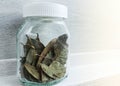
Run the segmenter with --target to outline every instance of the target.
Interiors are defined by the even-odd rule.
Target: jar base
[[[48,82],[44,83],[40,83],[29,81],[25,79],[20,79],[20,81],[23,85],[24,86],[51,86],[55,85],[59,83],[68,77],[66,76],[60,79]]]

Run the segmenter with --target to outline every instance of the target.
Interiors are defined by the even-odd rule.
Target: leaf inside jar
[[[23,45],[24,51],[25,56],[21,58],[21,63],[23,67],[22,67],[24,72],[20,72],[25,74],[20,74],[23,75],[24,75],[25,78],[30,81],[41,82],[48,82],[50,81],[59,79],[65,76],[66,70],[65,63],[66,65],[68,50],[68,44],[66,43],[68,36],[67,38],[67,34],[64,34],[60,36],[57,38],[52,39],[48,44],[49,45],[44,46],[40,40],[39,38],[39,34],[36,35],[38,36],[34,39],[32,38],[27,35],[26,34],[27,40],[27,41],[25,45]]]

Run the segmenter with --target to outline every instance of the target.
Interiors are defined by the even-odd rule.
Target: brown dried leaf
[[[37,61],[37,57],[36,54],[37,54],[35,50],[36,49],[30,49],[26,58],[26,63],[32,64],[36,59]]]
[[[34,66],[28,65],[30,64],[25,63],[25,65],[24,65],[26,69],[35,79],[39,80],[39,74],[37,70]]]
[[[37,63],[37,66],[39,66],[39,64],[43,61],[46,56],[51,50],[53,47],[53,46],[57,39],[56,38],[52,40],[48,43],[48,44],[44,49],[40,55],[39,59]]]

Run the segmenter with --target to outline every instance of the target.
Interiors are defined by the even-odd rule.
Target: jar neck
[[[51,21],[65,21],[65,18],[59,17],[45,17],[35,16],[31,16],[29,17],[25,17],[25,20],[28,21],[34,21],[32,22],[38,21],[45,20],[48,21],[46,20]]]

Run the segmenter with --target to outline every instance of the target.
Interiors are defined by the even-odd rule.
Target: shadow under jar
[[[32,3],[25,6],[24,5],[23,11],[23,15],[25,19],[25,21],[23,25],[21,27],[18,33],[17,38],[17,63],[18,65],[17,70],[17,74],[21,82],[26,86],[50,86],[56,84],[61,81],[65,78],[67,77],[67,61],[69,50],[69,45],[68,41],[69,37],[69,32],[67,28],[65,22],[66,17],[67,19],[67,8],[63,5],[58,4],[54,3]]]

